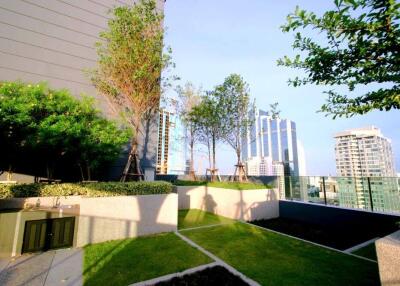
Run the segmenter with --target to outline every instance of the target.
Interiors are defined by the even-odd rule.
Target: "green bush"
[[[14,82],[0,82],[0,170],[24,173],[40,177],[55,178],[71,181],[82,180],[90,180],[119,157],[123,148],[128,142],[132,132],[118,122],[106,120],[97,108],[93,98],[84,96],[79,100],[73,97],[68,90],[61,89],[51,89],[45,83],[31,84],[16,81]]]
[[[174,182],[175,187],[176,186],[204,186],[220,188],[228,189],[241,190],[267,189],[272,189],[273,187],[271,185],[259,183],[249,182],[223,182],[215,181],[217,182],[199,181],[194,181],[178,180]]]
[[[125,183],[115,182],[85,183],[44,184],[29,184],[7,185],[0,185],[0,199],[12,198],[35,197],[58,196],[63,196],[78,195],[92,197],[123,196],[145,195],[156,194],[167,194],[172,192],[172,184],[166,182],[160,181],[158,182],[129,182]]]

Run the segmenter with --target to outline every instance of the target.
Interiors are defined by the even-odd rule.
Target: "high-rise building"
[[[284,168],[283,163],[276,161],[272,161],[272,157],[251,157],[250,159],[246,160],[246,163],[247,175],[252,176],[283,176],[284,174]]]
[[[299,140],[297,140],[298,157],[299,169],[299,176],[307,176],[306,163],[306,157],[304,148],[303,143]]]
[[[162,109],[159,114],[158,148],[157,151],[157,161],[156,174],[170,174],[181,175],[185,174],[187,167],[186,165],[187,161],[187,148],[185,132],[185,128],[179,117],[173,112]]]
[[[371,209],[371,201],[370,194],[372,197],[372,203],[375,210],[384,210],[390,208],[392,204],[396,206],[399,195],[399,191],[394,164],[394,158],[390,140],[382,135],[381,131],[377,128],[373,126],[365,128],[353,129],[335,134],[334,138],[336,142],[335,146],[336,164],[338,178],[339,196],[339,204],[342,206]]]
[[[106,97],[99,94],[83,71],[96,67],[97,57],[95,43],[100,40],[99,33],[107,29],[107,22],[111,16],[107,13],[114,7],[125,5],[134,5],[138,0],[121,0],[77,1],[73,0],[61,1],[31,0],[2,0],[0,4],[0,81],[9,81],[20,80],[34,83],[46,80],[52,88],[65,88],[70,90],[72,94],[78,97],[83,93],[96,98],[96,102],[104,114],[109,117],[115,117],[117,113],[109,103]],[[157,126],[155,117],[144,129],[149,131],[138,134],[140,163],[144,172],[154,172],[156,162]],[[125,156],[121,156],[121,161],[115,163],[108,179],[119,179],[125,164],[128,151],[127,147]],[[162,10],[164,6],[164,0],[157,0],[158,9]]]
[[[338,133],[334,137],[336,141],[335,149],[336,159],[337,176],[358,177],[396,177],[393,154],[390,140],[383,136],[381,132],[378,128],[372,126],[364,128],[353,129]]]
[[[299,176],[299,166],[297,144],[296,124],[294,122],[287,119],[273,118],[266,112],[262,110],[256,110],[253,116],[254,123],[246,136],[245,136],[243,144],[242,157],[245,162],[253,160],[252,158],[270,158],[268,159],[257,159],[260,163],[266,160],[272,162],[281,162],[284,166],[284,172],[286,176]]]

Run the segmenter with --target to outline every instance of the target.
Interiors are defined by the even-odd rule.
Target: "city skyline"
[[[177,66],[175,73],[182,78],[180,85],[189,80],[206,90],[211,89],[232,72],[240,73],[250,85],[250,92],[259,108],[266,109],[272,102],[279,102],[282,112],[281,117],[290,119],[297,123],[297,131],[300,135],[305,150],[307,165],[307,175],[336,175],[333,134],[346,129],[363,127],[373,125],[379,127],[386,136],[392,140],[396,169],[400,166],[400,135],[397,131],[397,122],[400,122],[400,115],[398,111],[374,111],[365,115],[333,120],[318,111],[325,100],[323,93],[327,87],[310,85],[299,88],[287,87],[287,80],[299,74],[291,70],[276,66],[276,60],[286,54],[293,55],[291,44],[294,35],[283,34],[279,28],[285,21],[287,14],[295,10],[296,5],[320,14],[325,10],[333,7],[332,1],[289,1],[275,5],[270,1],[253,1],[250,6],[240,1],[202,1],[190,0],[183,2],[175,0],[166,1],[165,10],[166,14],[165,23],[167,27],[166,43],[172,47],[174,60]],[[229,147],[222,144],[217,155],[217,163],[221,173],[233,173],[235,161],[234,154]],[[360,92],[367,91],[374,87],[360,87]]]

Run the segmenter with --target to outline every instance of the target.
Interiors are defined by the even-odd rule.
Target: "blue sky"
[[[400,111],[383,112],[379,111],[349,119],[338,119],[334,120],[316,112],[324,102],[325,98],[321,92],[329,87],[306,86],[299,88],[294,88],[287,85],[288,78],[301,74],[289,69],[276,66],[276,60],[285,55],[294,55],[291,45],[293,40],[293,34],[283,34],[278,27],[285,22],[286,15],[293,11],[296,6],[322,14],[324,10],[332,7],[332,1],[328,0],[279,1],[263,0],[167,0],[165,10],[165,23],[167,27],[166,44],[172,47],[174,61],[176,65],[175,73],[181,78],[181,82],[190,81],[206,90],[222,82],[231,73],[240,73],[249,84],[251,93],[259,109],[268,109],[269,104],[278,101],[282,110],[281,117],[296,121],[298,138],[303,142],[306,154],[308,175],[335,175],[335,163],[333,134],[346,129],[374,125],[380,128],[385,136],[392,140],[396,161],[396,168],[400,169]],[[236,157],[230,147],[221,145],[218,152],[217,163],[222,173],[232,173]]]

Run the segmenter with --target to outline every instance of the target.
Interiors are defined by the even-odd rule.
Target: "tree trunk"
[[[213,134],[212,137],[212,157],[213,161],[211,173],[211,181],[215,181],[216,165],[216,145],[215,147],[216,142],[215,138],[215,134]]]
[[[83,170],[82,166],[80,163],[78,164],[81,176],[83,182],[84,181],[85,181]]]
[[[189,175],[192,180],[196,180],[196,177],[194,169],[194,143],[193,134],[191,134],[190,145],[190,160],[189,171]]]
[[[130,151],[127,162],[124,169],[120,182],[126,182],[129,176],[134,176],[137,180],[142,180],[142,174],[139,166],[140,162],[139,161],[137,151],[138,149],[137,132],[133,138],[132,138]],[[131,168],[133,163],[133,168]],[[135,129],[138,130],[138,128]]]
[[[12,167],[10,164],[8,169],[7,176],[7,181],[11,181],[12,179],[12,173],[13,175]]]
[[[86,167],[87,171],[87,180],[90,181],[91,181],[91,171],[89,166],[87,164],[87,169]]]

